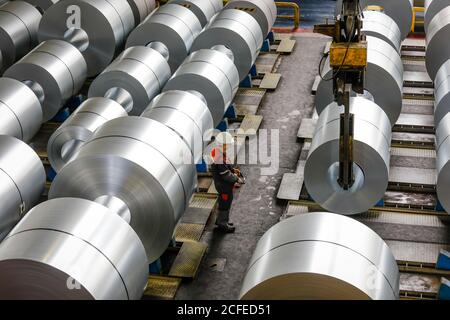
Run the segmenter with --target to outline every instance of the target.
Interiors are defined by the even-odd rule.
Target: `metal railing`
[[[411,28],[411,32],[415,33],[416,21],[417,13],[420,12],[425,12],[425,8],[423,7],[413,7],[413,16]]]

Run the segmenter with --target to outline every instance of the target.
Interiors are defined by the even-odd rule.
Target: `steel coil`
[[[39,87],[43,92],[43,100],[42,104],[43,114],[43,121],[47,121],[54,117],[64,104],[66,100],[79,92],[86,78],[86,63],[80,52],[73,46],[67,42],[59,40],[50,40],[42,43],[27,55],[7,70],[3,76],[8,77],[21,81],[30,81]]]
[[[137,235],[123,219],[99,204],[81,199],[65,198],[47,201],[32,209],[0,245],[0,299],[94,299],[109,300],[140,299],[146,286],[148,275],[148,266],[145,251]]]
[[[368,50],[367,56],[368,64],[365,76],[364,88],[374,97],[374,101],[387,113],[393,127],[401,114],[403,92],[403,63],[398,53],[394,48],[384,41],[375,37],[367,36]],[[317,89],[315,101],[317,112],[320,114],[334,99],[332,81],[325,81],[333,76],[333,72],[329,65],[329,58],[324,62],[324,67],[321,73],[323,78],[320,82]]]
[[[81,105],[76,110],[51,136],[48,142],[47,148],[48,158],[53,169],[58,172],[69,162],[74,159],[78,150],[85,142],[89,141],[95,131],[106,122],[113,119],[127,116],[126,112],[121,105],[114,101],[106,98],[90,98]]]
[[[39,27],[38,37],[40,42],[51,39],[57,39],[69,41],[81,51],[87,63],[89,77],[97,75],[106,67],[123,48],[124,43],[127,37],[135,25],[134,16],[130,6],[127,1],[119,0],[64,0],[50,7],[44,14]],[[68,28],[67,23],[73,21],[77,22],[76,16],[79,16],[80,25]]]
[[[156,7],[156,3],[155,0],[127,0],[133,12],[135,22],[135,26],[139,25]]]
[[[145,108],[150,102],[162,89],[171,75],[170,66],[162,55],[154,49],[146,47],[132,47],[127,49],[109,66],[94,80],[89,89],[89,97],[103,97],[111,88],[120,88],[126,90],[131,96],[132,99],[131,106],[126,109],[130,115],[140,115]]]
[[[397,52],[401,52],[401,43],[402,41],[400,31],[396,23],[392,18],[385,14],[381,12],[373,11],[364,11],[363,26],[362,31],[365,35],[379,38],[390,44]]]
[[[179,90],[186,91],[191,90],[196,91],[203,95],[214,119],[214,125],[217,126],[223,118],[225,112],[230,105],[238,89],[239,83],[239,77],[238,72],[232,60],[225,53],[215,50],[209,49],[205,49],[194,52],[190,55],[168,82],[162,91]]]
[[[65,166],[57,176],[52,185],[49,194],[50,199],[68,196],[93,200],[106,196],[113,196],[121,200],[130,213],[130,224],[144,244],[150,263],[159,258],[169,244],[176,224],[186,208],[196,186],[196,171],[190,150],[178,134],[171,129],[156,121],[146,118],[124,117],[109,121],[95,132],[94,136],[80,150],[76,158]]]
[[[334,102],[327,107],[320,116],[305,166],[305,185],[311,197],[323,208],[329,211],[347,215],[363,213],[379,202],[383,197],[388,185],[389,175],[391,132],[391,125],[389,119],[383,110],[373,102],[364,98],[351,98],[350,112],[354,113],[353,164],[355,182],[349,190],[343,190],[338,183],[339,169],[340,116],[343,111],[343,106],[339,106]]]
[[[161,7],[143,21],[129,36],[126,45],[127,48],[135,46],[145,46],[153,42],[162,42],[168,49],[169,53],[169,57],[168,61],[173,73],[188,55],[191,49],[193,41],[200,33],[202,29],[200,22],[192,11],[182,6],[175,4],[168,4]]]
[[[194,157],[195,163],[199,163],[202,158],[204,149],[211,139],[212,131],[214,128],[212,115],[207,106],[205,100],[192,93],[184,91],[177,91],[167,91],[156,97],[143,113],[142,117],[156,120],[170,128],[179,134],[189,147]]]
[[[60,1],[61,0],[22,0],[36,7],[40,12],[44,12],[45,11],[53,5]]]
[[[22,1],[12,1],[5,4],[0,7],[0,75],[10,66],[16,61],[21,58],[30,51],[33,47],[37,45],[37,35],[39,23],[42,17],[39,11],[31,5]]]
[[[252,257],[244,279],[240,295],[241,299],[269,299],[292,300],[297,299],[320,300],[344,300],[353,299],[364,300],[368,299],[379,300],[399,299],[399,272],[396,261],[386,243],[371,229],[359,222],[350,218],[330,213],[308,213],[294,216],[279,223],[267,231],[259,241]]]
[[[260,26],[264,37],[266,37],[272,28],[274,24],[277,17],[277,8],[274,0],[270,0],[230,0],[225,7],[225,9],[236,9],[241,10],[248,13],[254,17]]]
[[[439,124],[442,119],[450,110],[450,59],[443,64],[437,73],[434,83],[435,91],[434,116],[435,127],[437,128]]]
[[[432,80],[434,80],[440,67],[450,58],[450,44],[448,40],[450,33],[450,5],[439,12],[428,25],[428,31],[426,35],[426,40],[427,44],[426,51],[426,67],[428,74]]]
[[[43,192],[46,179],[46,174],[44,168],[40,159],[34,151],[25,143],[15,138],[7,136],[0,135],[0,193],[2,196],[2,202],[0,208],[0,240],[2,240],[27,211],[37,204]]]
[[[438,199],[440,203],[446,212],[450,212],[450,196],[449,198],[450,190],[450,113],[447,113],[441,120],[436,127],[436,147],[437,155],[436,159],[437,179],[436,188]]]
[[[235,57],[234,62],[238,70],[241,81],[247,76],[250,69],[255,62],[263,42],[263,38],[261,30],[256,20],[250,15],[242,11],[234,9],[222,10],[205,28],[203,32],[196,39],[192,47],[192,52],[202,49],[209,49],[218,45],[223,45],[230,49]]]
[[[424,24],[425,32],[427,33],[428,32],[428,28],[430,23],[439,12],[448,6],[450,6],[450,1],[448,0],[425,0],[424,5],[425,9]]]
[[[43,114],[40,102],[37,97],[31,89],[20,81],[8,78],[0,78],[0,134],[14,137],[27,142],[37,133],[41,126]]]
[[[196,16],[203,27],[210,21],[213,16],[223,8],[223,2],[220,0],[170,0],[169,3],[182,5],[192,11]]]
[[[395,21],[399,28],[401,33],[401,39],[404,40],[408,35],[411,29],[413,14],[413,0],[361,0],[360,4],[363,10],[370,5],[380,6],[383,12],[389,16]],[[342,0],[337,0],[336,5],[336,14],[340,14],[341,9],[342,5]]]

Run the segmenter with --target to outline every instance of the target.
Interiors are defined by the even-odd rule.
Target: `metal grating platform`
[[[178,242],[194,241],[198,241],[200,240],[204,230],[204,225],[200,224],[180,223],[177,227],[175,233],[175,240]]]
[[[435,169],[427,169],[404,167],[391,167],[389,174],[389,183],[400,183],[416,185],[435,185],[437,180],[437,175]]]
[[[238,116],[244,116],[248,114],[255,115],[267,90],[254,88],[250,89],[240,88],[238,91],[234,100],[235,105]]]
[[[278,59],[279,59],[280,55],[276,53],[261,53],[258,57],[255,63],[257,70],[258,74],[265,74],[273,72]]]
[[[160,276],[156,276],[152,275],[153,276],[149,276],[147,287],[144,293],[144,297],[150,297],[162,299],[174,299],[179,287],[181,283],[181,278],[176,278]]]
[[[369,212],[356,216],[355,215],[355,219],[362,222],[368,222],[383,223],[394,224],[413,225],[417,226],[440,227],[445,227],[441,220],[437,216],[422,214],[393,213],[380,211],[381,212],[373,211],[369,211]]]
[[[404,148],[392,147],[391,150],[391,156],[415,157],[426,158],[436,158],[436,151],[434,150],[420,149],[408,148]]]
[[[217,202],[217,198],[216,196],[201,194],[195,194],[189,206],[195,208],[199,208],[212,210],[216,204]]]
[[[450,245],[439,244],[429,243],[423,243],[402,241],[398,241],[386,240],[387,245],[389,246],[396,260],[399,261],[411,262],[427,264],[434,265],[437,261],[438,256],[441,249],[448,250],[450,249]]]
[[[184,242],[169,272],[169,276],[175,277],[186,278],[195,278],[202,260],[206,252],[207,245],[203,243],[191,241],[187,241],[189,242]]]
[[[263,120],[263,117],[259,115],[245,115],[240,127],[236,132],[236,136],[255,136]]]

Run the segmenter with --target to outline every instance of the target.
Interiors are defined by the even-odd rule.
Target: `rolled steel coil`
[[[156,120],[170,128],[179,134],[189,147],[194,157],[195,163],[199,163],[202,158],[204,149],[211,139],[212,131],[214,128],[213,119],[204,98],[200,97],[197,94],[189,92],[172,90],[174,91],[167,91],[157,96],[143,113],[142,117]]]
[[[43,192],[46,179],[46,174],[44,168],[40,159],[33,149],[23,142],[15,138],[7,136],[0,135],[0,186],[2,198],[0,209],[0,241],[6,236],[27,211],[37,204]],[[2,286],[4,282],[1,280]]]
[[[223,118],[225,112],[230,105],[237,91],[239,84],[239,76],[236,68],[232,60],[225,54],[219,51],[210,49],[205,49],[194,52],[190,55],[168,82],[162,92],[176,90],[188,91],[191,90],[196,91],[203,95],[214,119],[214,125],[217,126]]]
[[[447,113],[441,120],[437,126],[436,133],[436,146],[437,156],[436,160],[437,176],[436,190],[439,201],[446,212],[450,212],[450,196],[449,198],[450,190],[450,113]]]
[[[225,7],[225,9],[237,9],[248,13],[254,17],[260,26],[264,37],[266,37],[272,28],[274,24],[277,17],[277,8],[274,0],[270,0],[230,0]]]
[[[202,49],[209,49],[217,45],[221,45],[225,46],[232,51],[235,58],[234,61],[239,72],[239,79],[244,79],[255,62],[263,42],[263,35],[257,21],[249,14],[243,11],[234,9],[230,9],[221,11],[205,28],[203,32],[196,38],[192,47],[192,52]]]
[[[389,119],[383,110],[376,103],[361,97],[355,97],[350,100],[350,112],[354,114],[353,161],[353,166],[355,182],[349,190],[343,190],[338,183],[339,167],[340,119],[340,115],[343,111],[343,106],[339,106],[334,102],[328,106],[320,116],[305,166],[305,185],[311,197],[326,210],[340,214],[351,215],[365,212],[380,201],[383,197],[388,185],[389,175],[391,132],[391,125]]]
[[[40,24],[38,34],[40,42],[52,39],[56,39],[65,40],[71,43],[81,51],[87,63],[89,77],[99,74],[114,58],[123,48],[126,38],[134,27],[135,23],[133,12],[128,2],[123,0],[63,0],[50,7],[44,14]],[[68,29],[68,24],[73,26]]]
[[[33,208],[0,245],[0,299],[92,299],[113,300],[140,299],[147,283],[148,273],[148,266],[145,251],[137,235],[125,221],[102,205],[87,200],[71,198],[64,198],[47,201]]]
[[[37,133],[41,125],[43,116],[40,101],[32,90],[26,85],[19,81],[8,78],[0,78],[0,134],[14,137],[27,142]]]
[[[435,127],[437,128],[439,124],[442,119],[450,110],[450,59],[443,64],[437,73],[434,83],[435,91],[435,104],[434,113]]]
[[[213,16],[223,8],[223,2],[220,0],[170,0],[169,3],[182,5],[192,11],[196,16],[203,27],[210,21]]]
[[[53,5],[62,0],[22,0],[32,5],[37,8],[40,12],[44,12],[45,11]]]
[[[196,171],[191,152],[183,140],[176,132],[155,120],[139,117],[124,117],[109,121],[96,131],[90,141],[83,145],[75,159],[67,164],[57,176],[52,185],[49,194],[50,199],[68,196],[93,200],[106,196],[115,196],[127,207],[122,210],[130,212],[130,224],[144,244],[149,262],[152,262],[161,256],[171,240],[175,226],[184,212],[193,193],[196,182]]]
[[[401,39],[404,40],[408,35],[411,29],[413,14],[413,0],[360,0],[360,4],[363,10],[371,5],[380,6],[383,12],[389,16],[395,21],[399,28],[401,33]],[[336,5],[336,14],[340,14],[342,5],[342,0],[337,0]]]
[[[140,115],[150,102],[162,89],[171,76],[170,66],[164,57],[157,51],[151,48],[139,46],[128,48],[94,80],[89,89],[89,97],[103,97],[110,90],[114,88],[120,88],[128,92],[132,99],[131,104],[125,107],[130,115]]]
[[[0,6],[0,74],[1,74],[16,61],[21,58],[37,45],[37,35],[39,23],[42,17],[41,13],[33,6],[24,1],[12,1]]]
[[[426,36],[427,47],[426,48],[426,66],[428,74],[432,80],[434,80],[440,67],[450,58],[450,44],[448,40],[450,32],[450,5],[440,11],[429,24]]]
[[[72,115],[53,133],[48,142],[47,148],[48,158],[53,169],[58,172],[70,161],[74,159],[78,150],[85,142],[89,141],[95,131],[106,122],[113,119],[127,116],[126,112],[121,105],[114,101],[103,97],[91,98],[80,105]]]
[[[241,299],[280,300],[306,299],[311,300],[348,300],[352,299],[363,300],[384,300],[399,299],[399,270],[395,259],[386,243],[372,230],[356,220],[336,214],[320,212],[296,215],[277,224],[267,231],[259,241],[252,257],[244,279],[240,295]]]
[[[135,22],[135,26],[139,25],[156,7],[156,1],[154,0],[127,0],[133,12]]]
[[[85,81],[87,68],[86,63],[82,55],[76,48],[66,41],[58,40],[50,40],[40,44],[36,48],[6,71],[4,76],[28,83],[31,83],[31,87],[38,87],[42,95],[43,121],[47,121],[54,117],[64,104],[67,99],[78,93]]]
[[[367,56],[368,64],[365,76],[365,80],[364,87],[374,98],[375,103],[383,109],[389,118],[393,127],[401,114],[403,92],[403,66],[402,61],[398,53],[394,48],[384,41],[375,37],[367,36],[368,48]],[[315,101],[317,111],[319,115],[334,99],[332,85],[332,81],[325,81],[333,77],[333,70],[329,67],[329,57],[325,62],[321,73],[323,78],[320,82],[317,89]]]
[[[430,23],[439,12],[448,6],[450,6],[450,1],[448,0],[425,0],[424,5],[425,9],[424,24],[425,32],[427,33],[428,32],[428,28]]]
[[[400,31],[395,21],[390,17],[384,13],[375,11],[366,11],[363,12],[364,17],[363,20],[363,26],[362,31],[365,35],[379,38],[390,44],[397,52],[401,52],[401,43],[402,41]]]
[[[194,39],[200,34],[202,27],[198,19],[192,11],[184,7],[177,4],[168,4],[161,7],[143,21],[129,36],[126,45],[127,48],[135,46],[146,46],[153,42],[159,42],[164,44],[168,49],[169,53],[169,57],[168,61],[173,73],[181,64],[185,58],[189,55]]]

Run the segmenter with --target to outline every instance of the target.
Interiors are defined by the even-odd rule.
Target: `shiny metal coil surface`
[[[157,96],[143,113],[141,116],[158,121],[170,128],[179,134],[190,148],[193,154],[195,162],[199,163],[202,158],[204,149],[211,139],[212,131],[214,128],[213,119],[210,111],[204,100],[189,92],[173,90],[174,91],[167,91]]]
[[[135,46],[145,46],[153,42],[161,42],[168,48],[169,54],[169,64],[173,73],[179,67],[185,58],[189,55],[194,39],[200,34],[202,27],[198,19],[192,11],[184,7],[177,4],[168,4],[161,7],[148,17],[130,34],[126,43],[127,48]]]
[[[39,23],[42,17],[41,13],[33,6],[24,1],[10,1],[0,7],[0,75],[10,66],[16,61],[21,58],[30,51],[33,47],[37,45],[37,35]]]
[[[375,37],[367,36],[368,46],[368,64],[364,82],[365,89],[374,97],[374,101],[385,111],[389,118],[392,126],[396,123],[401,113],[403,93],[403,63],[398,53],[394,48],[384,41]],[[332,85],[332,81],[324,81],[331,78],[333,72],[329,65],[329,57],[323,64],[322,77],[326,80],[321,80],[318,86],[315,101],[317,111],[319,115],[334,99]]]
[[[192,47],[192,52],[202,49],[209,49],[217,45],[223,45],[232,51],[235,58],[234,61],[239,72],[239,76],[241,80],[245,78],[252,66],[255,62],[263,42],[263,35],[260,27],[257,21],[249,14],[244,11],[233,9],[223,10],[215,16],[200,35],[196,39]]]
[[[331,213],[316,212],[296,215],[277,224],[267,231],[259,241],[252,257],[244,279],[240,295],[240,299],[276,300],[274,299],[289,300],[305,299],[312,300],[340,300],[353,299],[364,300],[368,299],[379,300],[399,299],[399,270],[395,259],[386,243],[373,231],[362,223],[347,217]]]
[[[43,121],[47,121],[54,117],[64,104],[67,99],[77,94],[86,80],[87,66],[82,54],[73,46],[67,42],[60,40],[49,40],[40,44],[27,55],[7,70],[3,76],[13,78],[20,81],[31,81],[39,86],[43,92],[43,101],[42,105],[43,115]]]
[[[190,149],[176,132],[155,120],[139,117],[124,117],[109,121],[95,132],[91,140],[83,145],[75,159],[67,164],[57,176],[52,185],[49,194],[50,199],[68,196],[93,200],[103,196],[115,196],[127,206],[130,213],[130,224],[145,246],[150,263],[160,257],[169,244],[176,224],[184,212],[193,193],[196,183],[196,171]]]
[[[41,125],[43,116],[42,109],[40,102],[35,94],[28,86],[17,80],[3,77],[4,78],[0,78],[0,134],[15,137],[26,142],[28,142],[38,131]]]
[[[125,221],[102,205],[87,200],[71,198],[49,200],[33,208],[0,245],[0,299],[92,299],[109,300],[140,299],[147,283],[148,267],[145,251],[137,235]]]
[[[94,132],[101,126],[108,121],[116,118],[128,116],[126,112],[121,105],[114,101],[103,97],[91,98],[80,105],[75,111],[51,136],[48,142],[47,148],[48,158],[53,169],[58,172],[70,161],[74,159],[79,148],[86,142],[90,140]]]
[[[214,119],[214,126],[217,126],[223,118],[225,112],[230,105],[238,89],[239,83],[239,75],[234,63],[225,53],[210,49],[204,49],[192,53],[185,61],[164,87],[163,91],[178,90],[186,91],[191,90],[196,91],[203,95]]]
[[[450,1],[448,0],[425,0],[424,3],[425,10],[424,23],[425,32],[427,33],[428,31],[428,27],[430,23],[439,12],[446,7],[450,5]]]
[[[370,5],[380,6],[384,13],[391,17],[397,24],[401,32],[401,39],[404,40],[408,35],[411,29],[413,14],[413,0],[361,0],[360,4],[363,10]],[[342,0],[337,0],[336,5],[336,14],[340,13],[342,5]]]
[[[236,9],[241,10],[250,14],[254,17],[260,26],[264,37],[266,37],[272,28],[274,24],[277,17],[277,8],[274,0],[270,0],[230,0],[225,7],[225,9]]]
[[[450,44],[448,40],[450,33],[450,5],[439,12],[428,25],[426,36],[426,66],[428,74],[432,80],[434,80],[438,71],[444,63],[446,61],[450,58]]]
[[[383,197],[388,185],[390,165],[391,124],[384,111],[372,101],[359,97],[351,98],[351,106],[350,110],[354,115],[354,138],[353,154],[355,182],[349,190],[343,190],[338,183],[339,171],[340,115],[343,111],[343,106],[339,106],[334,102],[327,107],[320,115],[305,167],[305,185],[311,197],[326,210],[340,214],[351,215],[365,212],[379,202]]]
[[[436,188],[437,194],[439,201],[445,210],[446,212],[450,212],[450,196],[449,198],[450,190],[450,113],[447,113],[436,126],[436,148],[437,154],[436,161],[437,179]]]
[[[44,168],[40,159],[33,149],[23,142],[15,138],[7,136],[0,135],[0,194],[2,195],[0,209],[0,240],[4,238],[8,233],[27,211],[37,204],[44,190],[44,186],[46,181],[46,174]]]
[[[137,47],[131,47],[127,49],[93,81],[89,89],[89,97],[103,97],[111,88],[121,88],[127,91],[131,95],[132,99],[131,110],[127,110],[130,115],[140,115],[154,97],[159,94],[163,87],[171,76],[171,72],[169,64],[159,52],[151,48],[139,46]]]
[[[51,39],[57,39],[69,41],[77,47],[82,53],[87,63],[88,72],[88,76],[92,77],[99,74],[114,58],[123,48],[126,39],[129,34],[135,25],[134,15],[128,2],[123,0],[64,0],[50,7],[44,14],[39,27],[39,41],[43,41]],[[74,17],[78,15],[82,18],[78,21]],[[68,22],[75,26],[68,28]],[[75,24],[80,21],[80,26]]]
[[[394,20],[383,12],[380,12],[367,10],[363,12],[364,17],[363,22],[363,26],[362,31],[365,35],[379,38],[390,44],[398,53],[401,49],[401,42],[402,42],[400,30],[398,26]]]
[[[223,8],[223,2],[220,0],[170,0],[169,3],[182,5],[192,11],[196,16],[203,27],[210,21],[213,16]]]

